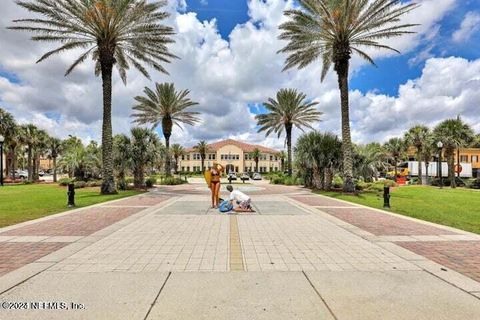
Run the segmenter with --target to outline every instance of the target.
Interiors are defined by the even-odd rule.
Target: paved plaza
[[[413,219],[313,194],[308,190],[298,187],[272,186],[262,182],[251,185],[235,185],[251,195],[256,213],[224,214],[209,208],[208,190],[201,184],[193,184],[158,188],[145,194],[56,215],[0,229],[0,319],[307,319],[480,319],[480,236],[459,230]]]

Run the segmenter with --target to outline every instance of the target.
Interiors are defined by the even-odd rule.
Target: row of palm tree
[[[40,129],[32,124],[27,124],[19,125],[14,118],[12,114],[0,107],[0,134],[4,136],[5,140],[6,166],[5,171],[8,177],[11,177],[15,182],[19,160],[26,158],[22,163],[21,168],[27,168],[28,174],[27,180],[31,182],[39,180],[40,160],[43,157],[47,157],[53,160],[53,166],[54,168],[53,177],[56,182],[57,179],[56,162],[62,149],[62,143],[60,139],[48,135],[46,131]],[[24,167],[23,163],[27,164]]]

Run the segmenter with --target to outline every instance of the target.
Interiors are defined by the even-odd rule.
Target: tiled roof
[[[209,144],[208,145],[209,150],[214,151],[216,151],[221,148],[227,145],[233,145],[238,147],[243,150],[243,151],[248,153],[253,151],[256,147],[257,148],[262,152],[275,154],[280,152],[279,151],[274,149],[269,148],[259,145],[249,144],[231,139],[226,139],[228,140],[224,140]],[[186,148],[185,152],[194,152],[195,150],[193,147],[191,148]]]

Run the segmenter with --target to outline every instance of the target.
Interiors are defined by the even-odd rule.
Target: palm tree
[[[386,153],[383,147],[378,143],[375,142],[364,145],[359,145],[355,146],[354,151],[355,154],[354,159],[354,170],[357,176],[362,176],[366,181],[370,181],[373,178],[378,178],[379,172],[386,169]]]
[[[397,168],[399,159],[403,156],[406,150],[406,146],[404,140],[400,138],[391,138],[384,146],[385,149],[393,161],[394,163],[394,170],[395,180],[397,177],[398,172]]]
[[[14,137],[16,136],[17,126],[14,118],[12,114],[1,108],[0,109],[0,135],[4,136],[5,140],[5,149],[3,150],[8,150],[6,165],[5,170],[8,178],[10,170],[10,166],[14,160],[11,158],[12,153],[12,141],[14,146],[13,151],[14,153],[16,145]],[[15,171],[14,167],[12,171]],[[0,174],[4,174],[2,171]],[[13,173],[13,179],[15,174]]]
[[[145,168],[148,164],[153,162],[155,158],[154,151],[159,143],[159,139],[155,132],[149,129],[145,128],[137,127],[131,128],[131,152],[133,168],[134,180],[134,188],[145,188],[145,181],[144,177],[145,173]]]
[[[289,42],[279,53],[288,53],[284,69],[285,70],[295,67],[301,69],[321,59],[323,66],[321,77],[323,81],[332,64],[337,75],[340,92],[341,105],[343,156],[344,192],[352,192],[356,189],[353,180],[353,160],[349,114],[349,88],[348,83],[349,67],[351,55],[355,53],[370,63],[374,63],[372,58],[363,50],[368,48],[396,50],[377,41],[381,39],[396,37],[407,33],[412,24],[397,24],[402,16],[416,7],[414,3],[404,4],[399,0],[340,0],[336,1],[326,0],[298,0],[302,10],[286,10],[283,14],[291,19],[279,26],[283,33],[278,37]]]
[[[166,3],[162,1],[113,0],[32,0],[28,1],[17,1],[17,4],[31,12],[41,15],[44,18],[30,18],[13,21],[20,24],[9,28],[35,33],[31,40],[50,42],[60,42],[61,46],[43,55],[37,62],[42,61],[53,55],[69,50],[86,49],[67,70],[65,75],[69,74],[80,64],[90,57],[96,62],[94,74],[102,76],[103,98],[102,155],[103,163],[103,181],[101,189],[102,194],[111,194],[116,193],[113,172],[111,106],[112,98],[112,75],[113,65],[117,67],[121,79],[126,83],[126,71],[132,66],[149,79],[149,74],[144,65],[148,65],[161,72],[168,74],[161,63],[169,63],[171,59],[176,57],[169,52],[167,44],[174,42],[171,37],[174,33],[173,29],[159,23],[169,15],[158,10]]]
[[[256,170],[255,172],[259,173],[259,160],[261,156],[261,152],[258,148],[254,148],[254,149],[250,154],[250,158],[253,158],[255,162],[256,166]]]
[[[114,168],[117,173],[118,183],[120,189],[125,190],[127,186],[126,181],[126,176],[127,172],[132,165],[132,159],[131,141],[129,137],[124,134],[118,134],[113,137]]]
[[[38,130],[37,136],[36,139],[36,143],[34,147],[34,155],[33,159],[34,163],[33,180],[35,181],[39,181],[40,158],[44,156],[48,153],[48,142],[50,138],[46,131],[42,130]]]
[[[48,142],[49,156],[49,158],[51,158],[53,162],[53,182],[57,182],[57,159],[60,154],[62,150],[63,145],[61,140],[57,138],[53,137],[51,137]]]
[[[448,119],[443,121],[434,128],[433,134],[436,140],[442,142],[448,166],[448,176],[451,182],[451,187],[456,189],[456,185],[454,171],[454,155],[455,149],[469,145],[474,138],[474,133],[470,126],[462,121],[459,116],[455,119]]]
[[[38,141],[38,133],[39,129],[32,124],[21,125],[21,142],[26,145],[27,149],[27,159],[28,181],[33,181],[34,161],[33,157],[34,155],[34,149]]]
[[[425,164],[426,171],[425,175],[427,178],[427,185],[429,182],[429,165],[435,155],[437,151],[436,141],[435,140],[433,134],[430,133],[426,138],[425,142],[424,140],[421,156]]]
[[[64,150],[63,154],[58,164],[62,170],[68,172],[68,177],[71,178],[77,177],[82,178],[84,176],[79,173],[82,171],[84,162],[85,154],[85,147],[81,144],[74,144],[68,145]]]
[[[185,154],[185,151],[183,147],[179,144],[173,144],[171,147],[171,152],[175,160],[175,173],[178,173],[178,165],[179,161],[178,161],[181,156]]]
[[[286,138],[288,158],[288,175],[292,176],[292,130],[294,126],[304,132],[304,127],[314,130],[311,123],[320,121],[320,116],[322,112],[317,111],[315,107],[318,103],[305,101],[306,95],[294,89],[282,89],[277,92],[276,99],[270,98],[263,104],[269,113],[264,114],[260,114],[255,117],[260,127],[259,132],[265,131],[267,138],[273,131],[279,138],[285,129],[286,134]]]
[[[430,131],[428,127],[421,125],[416,125],[408,130],[408,131],[405,135],[405,142],[409,145],[415,147],[417,152],[416,156],[418,164],[418,184],[421,185],[422,183],[422,151],[424,146],[427,139],[430,134]]]
[[[166,175],[171,176],[169,149],[170,138],[172,133],[173,125],[177,125],[181,128],[180,124],[184,124],[193,125],[199,122],[198,112],[187,111],[187,109],[198,104],[187,97],[190,92],[189,90],[176,91],[173,83],[165,83],[161,84],[157,83],[154,91],[145,86],[144,91],[145,96],[139,96],[135,97],[137,104],[132,108],[138,112],[131,115],[135,118],[134,122],[141,124],[152,124],[152,128],[156,128],[161,124],[164,137],[167,156],[165,166]]]
[[[285,160],[287,156],[285,152],[283,150],[281,151],[277,154],[278,159],[279,158],[281,162],[281,172],[284,172],[285,170]]]
[[[201,161],[201,169],[203,173],[204,171],[204,163],[206,156],[206,155],[209,151],[207,142],[203,140],[199,142],[194,148],[200,155]]]

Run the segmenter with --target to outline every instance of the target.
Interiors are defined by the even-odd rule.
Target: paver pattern
[[[2,242],[0,245],[0,276],[1,276],[26,264],[33,262],[38,259],[67,245],[69,243],[42,242],[44,243],[22,243]]]
[[[101,205],[104,206],[114,206],[112,207],[119,206],[153,206],[161,203],[169,199],[170,199],[170,197],[165,195],[145,194],[147,195],[142,195],[131,198],[128,198],[113,202],[114,203],[108,203]]]
[[[397,244],[405,248],[423,256],[440,264],[450,268],[480,282],[480,241],[449,241],[447,242],[398,242]]]
[[[100,209],[96,206],[67,215],[56,217],[53,219],[43,221],[1,233],[0,236],[16,235],[19,236],[87,236],[125,218],[142,210],[142,208],[125,207],[121,208],[114,208],[104,207]]]
[[[308,195],[304,196],[302,195],[298,195],[296,196],[289,196],[289,198],[293,199],[300,202],[310,206],[322,206],[343,207],[350,207],[355,206],[355,205],[351,203],[347,203],[324,197],[320,197],[315,195]]]
[[[357,209],[353,210],[349,208],[322,208],[321,210],[371,233],[375,235],[445,235],[456,234],[455,232],[427,225],[410,220],[367,209]]]

